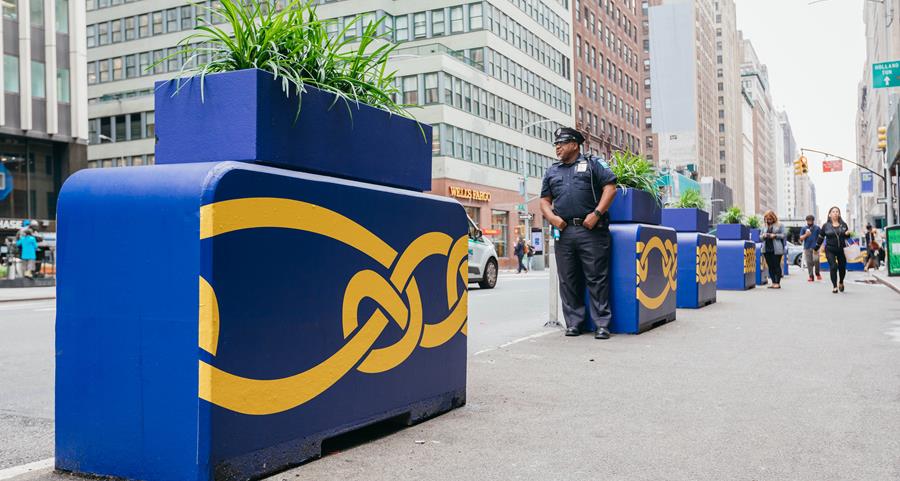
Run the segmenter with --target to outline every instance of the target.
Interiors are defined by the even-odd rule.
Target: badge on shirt
[[[587,162],[583,161],[579,162],[576,168],[576,172],[580,173],[582,172],[586,172],[587,168]]]

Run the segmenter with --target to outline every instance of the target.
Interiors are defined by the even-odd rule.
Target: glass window
[[[17,3],[13,0],[7,1],[2,1],[2,7],[3,17],[7,19],[13,20],[17,20]]]
[[[483,28],[482,4],[477,3],[469,5],[469,30],[479,30]]]
[[[57,92],[58,102],[65,103],[70,103],[70,70],[61,68],[57,70]]]
[[[146,120],[146,131],[145,138],[155,138],[155,112],[145,112]],[[152,164],[152,162],[149,162],[153,157],[148,155],[148,164]]]
[[[187,6],[181,6],[181,30],[188,30],[193,29],[194,25],[194,8],[191,4]]]
[[[158,35],[163,33],[163,11],[157,11],[152,13],[152,35]]]
[[[140,166],[144,165],[144,161],[143,156],[133,156],[132,159],[132,166]]]
[[[98,45],[105,45],[109,44],[109,26],[108,22],[103,22],[98,24],[97,23],[98,31]]]
[[[129,115],[130,132],[130,136],[129,140],[134,140],[141,139],[143,136],[142,124],[141,119],[141,113],[133,113]]]
[[[507,252],[508,222],[509,213],[506,211],[492,210],[492,229],[501,231],[493,240],[498,257],[505,257]]]
[[[150,52],[144,52],[139,55],[138,76],[143,76],[151,73],[147,71],[151,64],[150,57]]]
[[[155,74],[159,74],[164,73],[165,66],[165,62],[162,62],[165,56],[163,48],[153,51],[153,65],[154,63],[153,72]]]
[[[395,25],[395,39],[397,42],[409,40],[408,16],[401,16],[396,18]]]
[[[139,76],[137,69],[137,55],[130,55],[125,57],[125,78],[135,78]]]
[[[38,98],[45,98],[46,94],[45,87],[46,83],[45,74],[45,64],[40,62],[32,61],[31,64],[31,76],[32,74],[31,82],[32,96]]]
[[[127,124],[126,123],[126,115],[120,115],[115,117],[115,142],[121,142],[127,140],[126,133]]]
[[[97,29],[95,24],[87,25],[86,31],[87,47],[92,48],[97,45],[97,41],[96,37]]]
[[[111,33],[111,43],[118,43],[122,41],[122,24],[121,19],[111,20],[110,35]]]
[[[440,36],[444,34],[445,30],[445,14],[443,9],[432,11],[432,36]]]
[[[112,141],[112,136],[111,117],[101,117],[100,120],[100,126],[99,143],[103,143],[104,140],[108,142]]]
[[[112,80],[122,80],[124,71],[123,65],[123,61],[122,57],[117,57],[112,59]]]
[[[427,73],[424,78],[425,84],[425,104],[435,104],[439,102],[438,95],[438,77],[437,73]]]
[[[44,24],[44,15],[43,0],[30,0],[30,19],[32,27],[43,28]]]
[[[97,84],[97,66],[96,62],[88,62],[87,67],[87,76],[88,84]]]
[[[432,149],[432,156],[439,156],[441,151],[440,150],[441,143],[440,140],[440,133],[441,131],[440,126],[436,126],[433,130]]]
[[[136,18],[134,17],[128,17],[124,19],[125,37],[126,41],[137,39]]]
[[[19,93],[19,58],[16,56],[8,55],[4,55],[4,89],[6,92]]]
[[[421,12],[414,14],[414,38],[422,38],[426,37],[427,33],[427,29],[426,12]]]
[[[56,31],[62,33],[69,33],[69,0],[56,0],[55,5],[56,21]]]
[[[138,32],[139,38],[144,38],[149,36],[149,14],[143,14],[138,17],[138,26],[139,24]]]
[[[169,33],[178,31],[178,8],[172,8],[167,10],[166,11],[166,32]]]
[[[403,89],[403,103],[407,105],[418,105],[419,100],[418,97],[418,77],[416,75],[404,77],[402,81]]]
[[[451,33],[458,33],[463,31],[463,6],[456,6],[450,8],[450,15]]]

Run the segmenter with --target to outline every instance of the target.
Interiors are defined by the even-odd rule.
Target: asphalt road
[[[475,284],[470,285],[468,351],[470,356],[488,349],[493,349],[510,342],[548,330],[542,326],[547,322],[549,297],[548,292],[549,275],[547,271],[524,274],[501,274],[495,289],[481,289]]]
[[[53,426],[54,404],[53,389],[54,367],[54,338],[55,300],[29,302],[12,302],[0,303],[0,470],[53,456]]]

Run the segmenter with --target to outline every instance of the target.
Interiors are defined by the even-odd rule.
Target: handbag
[[[843,251],[846,259],[848,263],[853,262],[861,255],[859,248],[857,245],[852,244],[848,241],[846,245],[844,246]]]

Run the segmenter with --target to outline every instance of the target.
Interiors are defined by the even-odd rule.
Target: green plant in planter
[[[641,156],[629,151],[617,151],[613,155],[610,167],[617,178],[617,185],[623,188],[632,188],[644,191],[650,194],[657,202],[661,204],[661,197],[658,185],[660,176],[653,164]]]
[[[725,211],[720,214],[718,219],[719,223],[726,224],[741,224],[744,220],[744,215],[742,211],[739,207],[731,207]]]
[[[758,229],[761,227],[762,223],[760,218],[757,214],[752,216],[748,217],[746,222],[749,227],[754,229]]]
[[[671,206],[677,208],[681,208],[706,209],[706,201],[698,189],[689,189],[683,192],[682,191],[680,198]]]
[[[155,65],[177,56],[185,60],[177,78],[179,90],[185,77],[200,77],[202,98],[205,75],[248,69],[260,69],[271,73],[281,84],[286,95],[298,94],[298,117],[306,84],[336,95],[335,102],[342,100],[349,106],[349,102],[363,103],[411,118],[407,109],[412,106],[396,103],[399,91],[394,82],[396,71],[386,71],[388,58],[397,45],[387,41],[386,34],[377,33],[383,19],[366,24],[360,36],[348,36],[347,32],[356,28],[363,17],[359,16],[345,23],[343,30],[331,36],[328,31],[329,20],[319,20],[313,0],[292,0],[283,8],[277,8],[277,0],[221,0],[215,8],[202,7],[210,11],[214,22],[208,22],[201,16],[193,34],[179,42],[179,51],[159,61]]]

